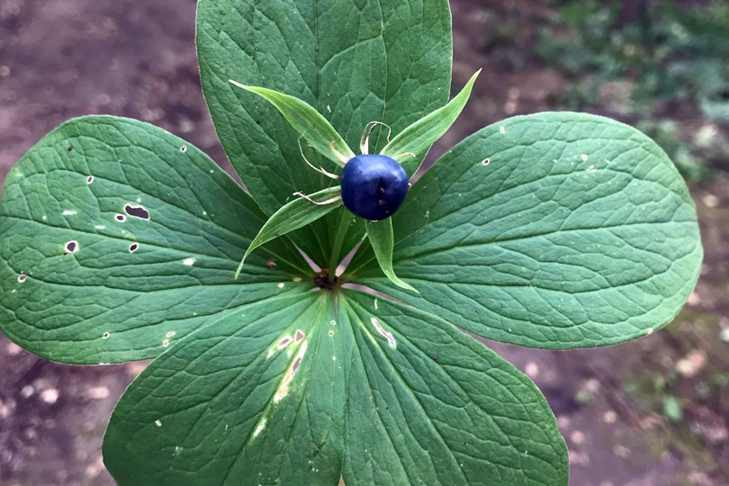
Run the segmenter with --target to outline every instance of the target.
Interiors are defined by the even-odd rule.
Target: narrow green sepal
[[[389,280],[399,287],[418,293],[416,289],[409,284],[400,279],[395,273],[393,266],[394,236],[392,218],[388,218],[381,221],[366,221],[366,227],[367,235],[380,267]]]
[[[328,120],[309,104],[298,98],[268,88],[246,85],[230,80],[232,85],[257,95],[271,103],[297,132],[315,149],[325,157],[343,167],[355,154]]]
[[[463,89],[446,105],[434,111],[407,127],[383,148],[382,154],[393,158],[399,161],[411,176],[420,161],[418,156],[423,154],[450,129],[462,112],[471,95],[475,82],[482,70],[478,70],[470,79]]]
[[[322,190],[310,195],[303,195],[283,206],[266,221],[248,247],[235,273],[235,280],[239,277],[246,259],[254,250],[270,241],[303,227],[325,216],[342,205],[342,200],[340,194],[340,187],[336,186]]]

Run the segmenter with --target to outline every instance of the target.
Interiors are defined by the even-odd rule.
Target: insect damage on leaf
[[[140,205],[131,203],[127,203],[124,207],[124,210],[127,215],[137,218],[145,220],[150,220],[150,212],[144,207]]]

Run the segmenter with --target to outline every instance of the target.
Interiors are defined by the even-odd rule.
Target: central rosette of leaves
[[[268,88],[244,85],[232,80],[231,84],[261,97],[271,103],[308,144],[322,156],[343,168],[341,176],[315,166],[307,159],[301,146],[301,157],[312,169],[329,178],[340,181],[340,185],[328,188],[309,195],[299,192],[295,192],[296,199],[283,206],[268,219],[245,252],[236,273],[238,277],[249,254],[257,248],[277,238],[315,222],[343,205],[356,216],[365,219],[366,233],[382,272],[396,285],[414,291],[413,287],[397,277],[393,268],[394,235],[391,217],[405,201],[411,183],[409,177],[432,145],[446,133],[465,107],[480,71],[474,74],[460,93],[444,106],[423,117],[406,128],[393,139],[388,136],[387,144],[376,154],[369,154],[371,133],[375,126],[384,124],[378,121],[368,123],[363,133],[360,144],[360,155],[356,155],[344,139],[324,116],[303,100]],[[407,165],[413,169],[410,174],[401,164],[405,161],[416,162]],[[341,263],[337,271],[343,271]]]

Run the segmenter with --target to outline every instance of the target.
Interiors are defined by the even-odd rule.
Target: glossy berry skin
[[[348,161],[343,171],[341,185],[343,204],[354,214],[368,220],[375,221],[384,219],[394,214],[402,204],[407,194],[409,187],[407,174],[399,163],[390,157],[374,154],[369,155],[365,154],[354,157]]]

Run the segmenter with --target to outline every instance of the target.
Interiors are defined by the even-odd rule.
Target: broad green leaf
[[[517,370],[446,322],[419,311],[382,302],[375,309],[370,298],[355,294],[301,293],[293,289],[264,302],[247,305],[193,333],[154,361],[135,381],[118,404],[108,428],[104,444],[104,461],[120,486],[264,484],[336,486],[343,475],[346,485],[397,484],[426,484],[436,486],[464,486],[483,483],[485,478],[502,478],[513,486],[539,484],[566,485],[566,451],[546,402],[531,382]]]
[[[452,54],[451,16],[447,0],[364,0],[355,2],[336,0],[280,0],[269,2],[249,0],[198,0],[197,43],[203,89],[218,133],[229,158],[261,208],[270,215],[280,208],[294,192],[312,193],[327,187],[330,181],[308,169],[300,156],[296,134],[269,104],[258,97],[233,87],[228,81],[232,79],[247,85],[264,86],[301,98],[325,116],[351,147],[356,147],[365,126],[372,121],[385,122],[397,132],[446,103],[450,89]],[[383,144],[373,140],[372,151],[379,150]]]
[[[366,227],[367,235],[381,270],[390,281],[398,286],[408,290],[417,292],[412,286],[398,278],[393,268],[394,233],[392,223],[392,217],[381,221],[366,221]]]
[[[345,311],[354,336],[349,380],[344,470],[344,482],[349,486],[381,484],[423,484],[435,486],[458,486],[502,484],[511,486],[532,485],[566,486],[568,473],[567,450],[548,404],[534,384],[524,375],[491,351],[444,320],[410,306],[396,305],[360,294],[348,293],[344,301]]]
[[[479,69],[470,79],[460,93],[444,106],[415,122],[400,133],[382,149],[381,153],[399,161],[410,175],[417,169],[420,159],[417,155],[426,153],[429,148],[447,132],[460,115],[470,97],[475,82],[481,72]]]
[[[309,104],[295,97],[269,89],[261,87],[243,85],[234,81],[230,81],[233,85],[262,97],[278,109],[281,114],[302,137],[315,149],[322,155],[342,167],[356,155],[350,148],[325,117]]]
[[[238,260],[265,220],[248,195],[210,159],[188,143],[156,127],[133,120],[95,115],[66,122],[34,146],[8,174],[0,207],[0,325],[8,337],[26,349],[52,360],[77,363],[119,362],[152,357],[217,314],[279,294],[278,285],[306,272],[305,263],[281,241],[272,243],[246,266],[246,281],[234,282],[233,276]]]
[[[569,113],[546,113],[512,118],[483,129],[447,153],[412,190],[403,208],[395,215],[396,247],[393,266],[401,278],[421,285],[418,300],[382,279],[374,262],[355,261],[352,266],[360,281],[465,327],[468,331],[491,339],[534,347],[563,348],[598,346],[617,343],[653,332],[673,320],[695,285],[702,260],[702,249],[694,206],[685,184],[666,154],[649,138],[629,126],[598,116]]]
[[[313,485],[338,485],[341,469],[342,430],[348,401],[346,365],[351,355],[350,331],[333,324],[333,300],[328,293],[300,293],[290,290],[279,297],[246,306],[206,326],[154,361],[132,384],[117,406],[107,430],[103,448],[105,464],[120,486],[158,486],[162,484],[181,486],[212,486],[252,484]]]
[[[237,280],[247,258],[254,250],[271,241],[305,226],[323,217],[332,211],[343,205],[340,194],[341,190],[339,185],[308,196],[303,195],[285,205],[269,218],[247,248],[235,274]]]

